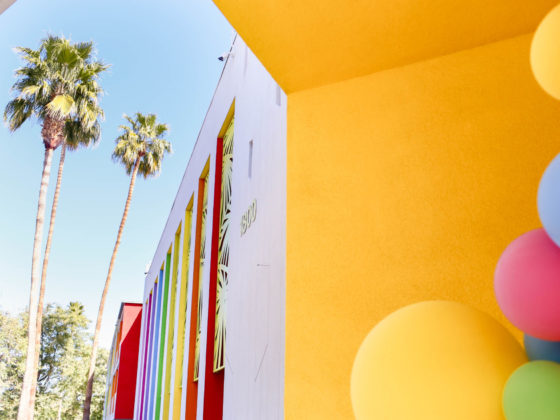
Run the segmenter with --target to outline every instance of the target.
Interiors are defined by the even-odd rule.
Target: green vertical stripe
[[[162,379],[163,375],[163,363],[165,352],[165,341],[167,318],[168,318],[167,314],[169,283],[171,259],[171,255],[169,252],[166,259],[165,274],[165,278],[163,286],[163,300],[161,316],[161,330],[159,344],[160,342],[160,349],[158,366],[157,371],[157,390],[156,399],[155,418],[159,419],[160,415],[161,403]]]

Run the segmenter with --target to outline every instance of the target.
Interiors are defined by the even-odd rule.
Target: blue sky
[[[85,304],[87,316],[94,322],[129,183],[123,168],[112,162],[111,155],[123,113],[156,113],[161,121],[169,124],[174,153],[163,161],[163,171],[158,178],[138,180],[114,271],[103,322],[101,344],[109,348],[120,301],[140,301],[143,289],[144,271],[152,257],[223,66],[216,58],[229,49],[234,32],[211,0],[103,0],[89,1],[63,0],[18,0],[0,16],[0,106],[3,112],[14,80],[13,72],[22,63],[12,49],[16,46],[38,47],[40,40],[48,34],[63,35],[75,41],[95,41],[98,57],[112,66],[101,81],[106,93],[101,102],[107,116],[102,125],[102,138],[97,147],[67,153],[48,273],[46,301],[66,304],[72,300]],[[40,126],[34,120],[12,134],[3,123],[0,127],[0,264],[0,309],[12,312],[22,310],[27,306],[30,281],[30,267],[37,201],[44,151],[40,136]],[[59,156],[58,149],[54,157],[48,201],[49,211],[53,193]]]

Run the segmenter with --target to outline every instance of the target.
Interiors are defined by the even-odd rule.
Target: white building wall
[[[241,39],[237,36],[205,119],[145,281],[144,303],[148,297],[180,223],[182,223],[181,244],[186,230],[184,224],[185,208],[193,196],[192,236],[189,268],[187,326],[190,325],[192,282],[198,180],[209,157],[210,167],[208,182],[208,216],[206,226],[206,259],[202,276],[203,309],[198,396],[183,395],[181,418],[185,415],[185,398],[198,398],[197,420],[203,420],[205,357],[206,349],[213,207],[216,141],[233,103],[235,108],[232,200],[231,214],[229,285],[227,292],[227,319],[226,360],[224,392],[224,419],[241,420],[283,419],[285,318],[286,130],[286,96]],[[240,226],[242,215],[256,201],[257,211],[255,220],[242,236]],[[183,366],[183,378],[187,381],[188,340],[189,334],[187,330]],[[176,311],[168,323],[174,322],[177,331],[180,282],[177,286]],[[252,172],[249,178],[249,144],[253,141]],[[137,383],[137,404],[142,382],[140,372]],[[173,359],[176,364],[176,333]],[[172,394],[169,420],[172,419]],[[207,335],[213,339],[213,330]],[[182,278],[179,270],[177,282]]]
[[[283,419],[285,325],[286,171],[286,96],[250,50],[243,42],[235,42],[234,49],[236,92],[236,116],[234,130],[234,147],[232,209],[233,230],[231,235],[230,278],[227,299],[226,367],[224,397],[224,419],[265,419]],[[257,216],[245,233],[241,235],[240,218],[255,201]],[[253,142],[251,177],[249,178],[249,141]]]

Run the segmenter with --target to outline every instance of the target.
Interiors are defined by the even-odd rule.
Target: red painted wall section
[[[206,352],[205,375],[204,406],[203,417],[204,420],[222,420],[223,408],[224,371],[213,372],[214,342],[216,303],[217,276],[218,256],[218,249],[220,222],[221,194],[222,172],[223,142],[223,138],[218,138],[216,156],[216,165],[214,191],[214,203],[212,223],[211,259],[210,268],[209,304],[208,315]]]
[[[134,303],[123,303],[122,320],[123,324],[121,337],[120,348],[119,374],[117,384],[115,415],[115,419],[132,419],[134,414],[135,396],[139,346],[140,338],[142,305]]]

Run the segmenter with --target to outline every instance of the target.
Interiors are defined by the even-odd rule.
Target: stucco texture
[[[557,4],[558,0],[511,1],[507,0],[352,0],[348,1],[332,0],[213,0],[285,92],[290,93],[416,62],[520,35],[532,31],[549,10]]]
[[[493,315],[520,338],[520,334],[502,316],[493,293],[493,270],[502,251],[517,236],[540,225],[536,209],[536,195],[539,178],[549,161],[560,151],[560,103],[547,96],[537,85],[529,69],[530,34],[403,67],[288,95],[286,335],[285,412],[286,419],[351,419],[350,374],[356,351],[369,330],[388,314],[405,305],[424,300],[443,299],[464,302]]]

